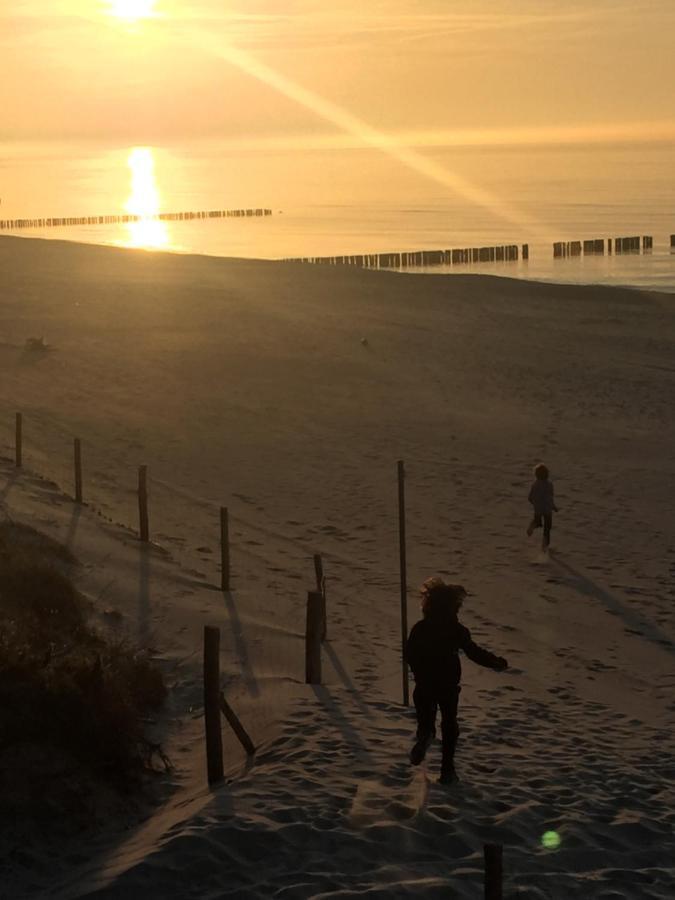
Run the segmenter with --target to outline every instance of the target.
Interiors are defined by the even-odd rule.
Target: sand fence
[[[203,631],[203,681],[206,769],[208,785],[214,789],[224,781],[224,769],[221,715],[227,721],[248,757],[255,755],[256,748],[248,733],[226,698],[221,686],[220,659],[220,627],[205,624]],[[320,685],[322,678],[322,643],[327,640],[326,576],[322,554],[315,553],[313,559],[315,585],[307,594],[305,637],[305,684]],[[405,508],[405,463],[399,459],[397,466],[400,573],[403,706],[409,706],[408,671],[403,655],[407,634],[407,586]],[[502,844],[484,844],[484,897],[488,900],[503,900]],[[138,466],[138,539],[143,544],[151,544],[148,481],[148,465]],[[231,589],[229,517],[228,507],[220,507],[221,591],[227,595]],[[73,438],[73,463],[74,503],[84,504],[83,459],[81,438]],[[24,431],[24,418],[22,413],[15,413],[14,465],[16,469],[23,469]]]

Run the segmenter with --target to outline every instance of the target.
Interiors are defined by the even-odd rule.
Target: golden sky
[[[4,0],[0,6],[0,135],[5,138],[96,138],[140,144],[198,137],[225,137],[235,141],[289,145],[299,143],[347,145],[358,140],[358,122],[421,146],[460,143],[544,142],[675,138],[675,0],[571,0],[563,3],[538,0],[334,0],[115,0]],[[341,117],[343,113],[356,119],[353,130]]]

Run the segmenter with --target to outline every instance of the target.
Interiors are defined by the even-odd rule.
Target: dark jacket
[[[454,687],[460,684],[461,676],[461,665],[459,657],[459,649],[463,650],[472,661],[487,668],[500,669],[505,666],[505,660],[478,646],[471,638],[470,631],[455,618],[439,621],[429,617],[421,620],[414,625],[407,640],[405,651],[405,658],[413,673],[417,684],[434,688]]]
[[[529,492],[528,499],[534,508],[535,515],[550,515],[553,511],[557,511],[554,498],[554,487],[552,482],[547,479],[536,479],[532,485]]]

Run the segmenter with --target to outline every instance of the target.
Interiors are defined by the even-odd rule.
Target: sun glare
[[[156,4],[156,0],[108,0],[109,14],[124,21],[133,23],[139,20],[152,17],[154,13],[154,8]]]

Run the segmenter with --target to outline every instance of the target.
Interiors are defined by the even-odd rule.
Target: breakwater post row
[[[483,262],[508,261],[517,261],[519,257],[519,245],[500,245],[489,247],[369,254],[322,257],[288,258],[283,262],[296,262],[325,265],[346,266],[353,266],[365,268],[392,268],[396,269],[440,265],[458,265]],[[529,257],[529,246],[525,243],[522,247],[522,258],[526,261]]]
[[[553,258],[563,258],[571,256],[590,255],[605,255],[605,238],[580,241],[558,242],[553,243]],[[614,243],[611,238],[607,239],[607,252],[610,256],[614,247],[614,254],[648,252],[653,249],[653,237],[648,235],[641,236],[621,237],[614,238]]]
[[[169,213],[162,213],[146,216],[134,214],[95,216],[4,219],[0,219],[0,230],[13,230],[29,228],[56,227],[88,225],[123,224],[148,220],[175,221],[202,219],[241,217],[260,217],[272,215],[272,210],[263,208],[247,209],[192,211]]]

